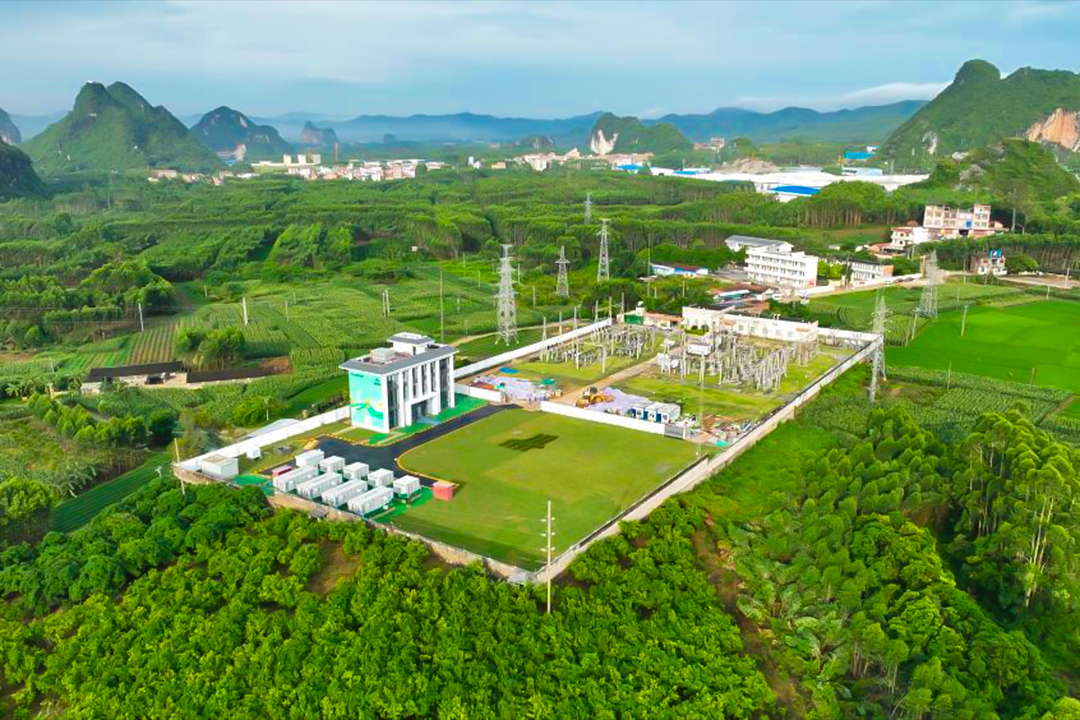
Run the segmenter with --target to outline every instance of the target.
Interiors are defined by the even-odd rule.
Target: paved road
[[[318,438],[318,448],[328,456],[338,456],[344,458],[347,464],[355,462],[362,462],[368,465],[370,469],[393,469],[396,475],[408,474],[397,462],[398,458],[409,450],[432,441],[448,433],[505,410],[517,407],[516,405],[493,405],[489,404],[470,413],[457,417],[395,443],[383,446],[369,446],[357,445],[328,436]],[[434,483],[431,479],[420,477],[421,484],[428,487]]]

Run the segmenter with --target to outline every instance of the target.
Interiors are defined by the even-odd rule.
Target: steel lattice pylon
[[[916,314],[931,319],[936,319],[938,315],[938,285],[940,281],[940,276],[937,261],[936,251],[932,251],[924,261],[924,274],[925,282],[919,304],[916,310]]]
[[[587,194],[586,199],[584,203],[584,224],[591,224],[592,218],[592,208],[593,204],[591,194],[591,192]]]
[[[873,318],[873,325],[872,332],[878,336],[878,345],[872,356],[872,373],[869,390],[870,401],[875,403],[879,379],[885,379],[885,338],[887,315],[887,307],[883,296],[878,292]]]
[[[599,234],[600,240],[597,279],[598,283],[606,282],[610,280],[609,255],[609,219],[601,219],[602,225]]]
[[[498,342],[503,342],[508,345],[517,339],[517,328],[515,294],[513,283],[514,271],[510,254],[511,245],[504,244],[499,275],[499,287],[497,297],[497,306]]]
[[[568,275],[568,267],[571,262],[565,258],[565,246],[560,246],[560,255],[556,263],[558,271],[557,276],[557,296],[564,298],[569,298]]]

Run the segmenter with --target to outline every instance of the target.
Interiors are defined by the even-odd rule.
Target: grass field
[[[290,398],[285,407],[280,414],[285,417],[298,416],[302,411],[335,395],[340,395],[345,399],[348,394],[348,376],[343,372],[338,376],[305,390]]]
[[[167,472],[169,457],[168,453],[158,453],[153,455],[142,465],[107,482],[101,484],[71,499],[60,503],[52,509],[51,529],[61,532],[70,532],[82,527],[106,507],[123,499],[157,475],[157,468],[167,468],[162,472]]]
[[[698,415],[699,407],[704,415],[715,415],[730,421],[738,421],[758,419],[783,404],[838,362],[840,355],[834,355],[830,352],[821,353],[805,367],[795,366],[790,368],[789,374],[782,382],[779,392],[767,394],[730,385],[717,386],[716,376],[707,377],[703,388],[699,391],[696,378],[661,374],[657,368],[649,368],[640,374],[615,384],[616,389],[656,401],[678,403],[684,414]]]
[[[1041,301],[1008,307],[974,307],[968,313],[965,335],[961,337],[962,314],[958,312],[945,313],[924,330],[909,347],[888,347],[887,358],[889,363],[934,369],[961,372],[1017,382],[1029,382],[1034,368],[1034,383],[1080,393],[1080,303],[1065,301]]]
[[[644,361],[646,358],[609,357],[604,369],[600,362],[576,367],[571,362],[561,363],[533,361],[513,364],[512,368],[519,372],[514,376],[532,380],[555,379],[562,390],[568,392],[584,387],[623,369]]]
[[[452,502],[433,501],[409,510],[394,520],[399,527],[522,567],[535,568],[541,563],[543,540],[540,534],[547,501],[552,500],[557,551],[565,549],[693,461],[696,448],[689,443],[625,429],[555,415],[514,409],[499,413],[405,453],[398,461],[413,472],[453,481],[460,485]],[[522,450],[501,446],[506,440],[530,440],[542,435],[555,436],[542,447]]]

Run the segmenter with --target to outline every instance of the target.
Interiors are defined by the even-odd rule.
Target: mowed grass
[[[563,551],[692,462],[697,448],[688,442],[551,414],[515,409],[501,412],[405,453],[398,462],[410,471],[460,484],[452,502],[434,500],[409,510],[392,521],[401,528],[521,567],[536,568],[542,563],[543,532],[547,500],[552,500],[556,553]],[[543,447],[523,451],[501,446],[508,440],[527,440],[540,435],[555,436]]]
[[[889,363],[944,370],[950,367],[955,371],[1017,382],[1030,382],[1034,368],[1034,383],[1080,393],[1080,302],[1053,300],[1006,307],[975,307],[968,312],[965,335],[961,337],[962,314],[956,311],[943,314],[923,331],[909,347],[888,347],[887,358]]]
[[[163,468],[162,472],[167,472],[169,457],[167,453],[157,453],[149,458],[145,463],[134,469],[107,482],[101,484],[75,497],[60,503],[53,508],[51,519],[51,529],[61,532],[71,532],[83,526],[108,506],[120,501],[157,476],[157,468]]]
[[[497,334],[488,335],[470,340],[457,345],[459,356],[473,362],[495,356],[505,352],[538,342],[542,339],[542,328],[527,328],[519,330],[517,340],[509,345],[499,343]],[[549,332],[552,336],[556,332],[555,328],[549,328]]]
[[[532,380],[554,379],[563,390],[569,392],[592,384],[608,376],[638,363],[645,362],[647,358],[608,357],[606,366],[599,362],[577,367],[571,362],[559,363],[534,361],[515,364],[511,367],[519,372],[511,376]]]

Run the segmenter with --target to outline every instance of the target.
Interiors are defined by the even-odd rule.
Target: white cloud
[[[823,111],[889,104],[903,100],[922,99],[931,99],[943,90],[950,82],[940,82],[919,83],[907,82],[894,82],[831,96],[789,96],[785,97],[749,96],[741,96],[733,102],[732,106],[761,111],[771,111],[786,107],[805,107]]]

